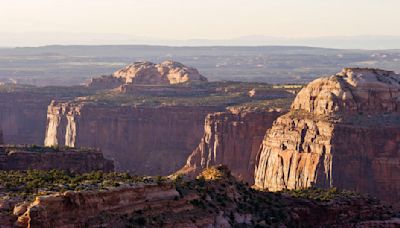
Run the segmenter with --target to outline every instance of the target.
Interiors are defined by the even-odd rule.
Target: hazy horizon
[[[372,1],[352,0],[341,0],[326,2],[307,0],[298,1],[294,0],[271,1],[255,0],[251,1],[235,0],[206,0],[202,1],[158,0],[101,0],[93,1],[61,0],[57,1],[45,0],[30,1],[26,0],[15,1],[3,0],[0,12],[3,20],[0,21],[0,47],[35,46],[51,45],[94,44],[100,45],[127,44],[136,44],[186,46],[225,45],[231,46],[240,45],[250,46],[259,45],[292,45],[334,48],[389,49],[400,48],[400,31],[396,29],[400,21],[400,16],[397,12],[400,2],[395,0]]]
[[[148,37],[130,37],[126,35],[100,34],[63,34],[61,39],[50,35],[37,33],[33,34],[20,34],[4,35],[0,33],[0,48],[31,47],[38,47],[58,45],[69,46],[78,45],[89,46],[93,45],[97,46],[118,45],[146,45],[153,46],[190,47],[221,46],[287,46],[298,46],[335,49],[353,49],[376,50],[381,50],[400,49],[400,36],[343,36],[321,37],[296,38],[284,37],[249,36],[227,39],[201,39],[171,40]],[[35,40],[34,36],[47,38],[44,40]],[[24,39],[27,36],[32,38],[28,40]]]

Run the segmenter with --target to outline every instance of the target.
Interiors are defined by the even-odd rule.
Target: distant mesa
[[[207,78],[201,75],[197,69],[190,67],[188,67],[178,62],[171,61],[167,61],[157,64],[146,61],[136,62],[125,67],[117,71],[110,75],[92,79],[88,86],[93,88],[104,89],[115,88],[125,84],[140,85],[171,85],[195,82],[203,82],[207,81]]]

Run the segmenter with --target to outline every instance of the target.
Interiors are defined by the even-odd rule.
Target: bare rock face
[[[52,98],[46,94],[46,96],[24,92],[0,92],[0,126],[3,131],[3,138],[6,143],[11,144],[42,144],[44,136],[46,123],[46,109]]]
[[[54,102],[48,107],[47,122],[47,127],[45,141],[46,146],[64,145],[72,147],[91,147],[100,148],[106,158],[113,160],[117,171],[125,171],[140,175],[167,175],[175,171],[184,165],[187,158],[197,145],[203,134],[204,118],[208,113],[220,110],[216,107],[186,107],[182,106],[166,107],[148,107],[106,106],[78,103],[60,103]]]
[[[337,74],[327,78],[321,78],[313,81],[298,94],[292,105],[292,110],[303,110],[312,114],[319,115],[351,115],[357,112],[365,112],[371,114],[380,114],[388,112],[400,113],[399,102],[400,104],[400,82],[399,75],[393,72],[375,69],[353,68],[348,68]]]
[[[95,171],[99,171],[110,172],[114,171],[113,162],[104,158],[102,153],[100,151],[71,149],[63,151],[51,152],[35,152],[29,151],[29,148],[22,146],[15,146],[11,147],[5,146],[0,147],[0,170],[10,171],[11,170],[49,170],[56,169],[79,173],[83,173]]]
[[[172,201],[180,195],[171,184],[161,186],[151,185],[139,187],[123,187],[106,191],[68,192],[59,195],[45,196],[39,197],[29,206],[24,214],[19,217],[16,224],[22,227],[92,227],[124,227],[123,224],[118,224],[118,219],[122,216],[126,216],[130,215],[136,211],[145,211],[149,213],[161,213],[170,210],[171,206],[179,207],[186,203],[186,200],[182,201]],[[108,219],[101,216],[112,216]]]
[[[198,146],[189,157],[186,164],[177,174],[183,174],[193,176],[197,176],[203,170],[209,167],[222,164],[228,166],[234,176],[240,180],[253,184],[254,180],[255,159],[266,130],[271,127],[273,122],[282,113],[277,111],[273,110],[271,111],[247,111],[236,113],[228,112],[221,112],[210,114],[206,117],[203,138]]]
[[[400,196],[400,75],[387,71],[372,69],[345,69],[339,74],[315,80],[299,92],[289,113],[278,118],[270,130],[268,130],[257,157],[257,165],[255,171],[255,186],[264,189],[275,191],[285,189],[299,189],[313,186],[324,187],[337,187],[370,194],[391,203],[399,202]]]
[[[99,78],[93,78],[89,86],[97,88],[114,88],[124,84],[145,85],[167,85],[178,84],[187,82],[206,81],[208,80],[199,73],[197,69],[189,67],[187,67],[180,63],[172,61],[165,61],[159,64],[155,64],[150,62],[136,62],[117,71],[110,76],[103,76]]]
[[[393,213],[390,209],[373,199],[355,195],[334,195],[331,200],[323,201],[293,197],[289,195],[255,191],[244,184],[236,181],[230,176],[213,169],[207,172],[203,179],[186,182],[165,182],[148,184],[140,183],[134,185],[100,190],[82,191],[70,191],[44,196],[38,196],[34,202],[15,203],[3,201],[4,205],[0,212],[10,212],[0,214],[0,224],[4,227],[41,227],[45,228],[60,227],[238,227],[273,226],[296,227],[368,227],[372,225],[383,227],[396,227],[400,224],[398,219],[394,218]],[[14,214],[10,213],[14,207]],[[275,217],[269,217],[272,213]]]

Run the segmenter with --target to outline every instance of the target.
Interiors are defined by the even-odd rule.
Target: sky
[[[202,39],[215,40],[234,39],[242,37],[280,37],[296,39],[321,37],[364,36],[400,36],[400,12],[400,0],[394,0],[0,0],[0,46],[25,44],[30,45],[41,44],[90,42],[91,41],[117,43],[142,40],[183,40]]]

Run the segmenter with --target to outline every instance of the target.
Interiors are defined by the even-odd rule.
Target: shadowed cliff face
[[[103,154],[99,151],[87,149],[70,149],[58,150],[49,148],[20,146],[6,146],[0,146],[0,170],[5,171],[14,170],[62,170],[79,173],[84,173],[94,171],[99,171],[110,172],[114,171],[113,161],[104,159]]]
[[[186,159],[199,142],[203,133],[204,119],[207,113],[217,111],[216,107],[169,107],[151,108],[115,107],[62,103],[52,103],[48,108],[48,122],[45,140],[45,145],[87,146],[101,148],[106,158],[114,160],[117,171],[127,171],[135,174],[152,175],[168,175],[184,165]]]
[[[237,113],[226,112],[210,114],[206,117],[204,130],[205,132],[198,147],[192,152],[183,168],[176,173],[193,176],[197,176],[203,169],[216,165],[224,164],[228,166],[235,177],[250,184],[254,184],[254,175],[255,159],[266,130],[271,127],[273,122],[282,113],[277,111],[246,111]]]
[[[45,132],[46,120],[46,108],[51,100],[50,96],[43,96],[20,92],[15,93],[11,92],[9,93],[0,93],[0,127],[3,131],[4,142],[10,144],[43,144],[43,140]]]
[[[289,113],[278,118],[270,130],[266,134],[257,158],[257,166],[255,172],[255,185],[260,188],[276,191],[286,188],[293,189],[307,188],[312,186],[327,187],[337,187],[353,190],[370,194],[392,203],[399,202],[400,196],[400,75],[386,71],[370,69],[345,69],[340,73],[330,77],[318,79],[312,82],[298,94]]]

